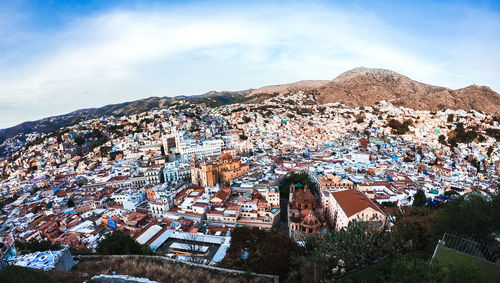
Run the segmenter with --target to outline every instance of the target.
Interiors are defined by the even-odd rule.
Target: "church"
[[[322,222],[319,216],[321,213],[321,209],[317,205],[316,200],[312,192],[310,192],[307,185],[303,186],[299,183],[290,185],[288,213],[289,236],[295,240],[301,240],[302,237],[309,235],[318,233],[322,225]]]

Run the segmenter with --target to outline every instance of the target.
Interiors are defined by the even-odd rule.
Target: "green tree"
[[[301,268],[295,275],[301,278],[294,278],[297,280],[316,282],[342,275],[342,274],[383,260],[397,251],[390,241],[390,234],[385,231],[373,230],[365,223],[354,221],[345,228],[337,232],[307,237],[304,241],[304,247],[296,259]]]
[[[33,282],[42,283],[55,283],[59,281],[53,278],[45,271],[39,270],[32,268],[23,267],[15,265],[9,265],[4,268],[0,269],[0,282],[3,283]]]
[[[51,241],[47,240],[38,241],[33,239],[33,240],[25,242],[17,241],[15,242],[15,246],[19,252],[20,250],[21,254],[24,254],[31,253],[39,251],[58,250],[62,249],[63,247],[58,243],[53,244]]]
[[[445,145],[446,143],[446,136],[441,134],[438,139],[440,141],[438,142]]]
[[[85,142],[85,138],[82,136],[77,136],[74,140],[74,141],[77,145],[82,146]]]
[[[424,206],[422,207],[402,207],[400,211],[396,210],[394,214],[396,216],[391,229],[391,240],[393,245],[400,248],[405,252],[409,252],[417,250],[428,251],[435,247],[435,243],[431,241],[432,236],[431,232],[433,223],[436,216],[437,212]]]
[[[121,231],[115,230],[110,233],[106,234],[103,239],[99,242],[96,250],[98,254],[109,255],[126,255],[130,254],[143,255],[153,254],[152,250],[148,247],[140,244]]]
[[[244,123],[248,123],[251,122],[252,119],[250,117],[244,116],[242,118],[244,122]]]
[[[69,207],[74,207],[75,205],[75,204],[72,198],[70,198],[69,200],[68,198],[67,205]]]
[[[446,232],[474,239],[485,242],[493,242],[496,235],[500,234],[500,196],[497,194],[490,198],[485,196],[478,192],[474,192],[452,201],[447,202],[439,212],[432,230],[436,242]]]
[[[404,134],[409,131],[409,126],[412,125],[412,121],[410,120],[406,120],[402,123],[397,120],[393,119],[392,119],[388,122],[387,126],[391,128],[392,128],[394,133],[400,135]]]
[[[420,188],[414,196],[413,206],[416,207],[421,207],[425,205],[427,200],[424,191],[421,189]]]
[[[101,157],[103,157],[107,156],[111,149],[111,147],[107,146],[101,146],[99,150],[101,155]]]
[[[281,184],[279,188],[280,190],[281,197],[283,197],[287,198],[289,194],[289,189],[291,184],[296,184],[300,183],[303,186],[307,185],[309,190],[314,194],[316,193],[316,184],[311,180],[310,179],[307,174],[303,173],[301,173],[291,172],[285,179]]]
[[[446,197],[451,197],[453,195],[459,195],[458,192],[452,189],[453,190],[449,190],[443,193],[445,194],[442,194]]]
[[[221,265],[226,267],[255,272],[260,273],[278,275],[282,278],[287,278],[288,275],[292,268],[292,261],[296,254],[299,248],[297,244],[290,238],[275,231],[270,231],[257,228],[244,226],[245,227],[236,227],[232,233],[231,244]]]

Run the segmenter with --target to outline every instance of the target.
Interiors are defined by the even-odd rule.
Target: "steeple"
[[[293,202],[294,195],[295,191],[295,185],[293,184],[291,184],[289,188],[289,202]]]

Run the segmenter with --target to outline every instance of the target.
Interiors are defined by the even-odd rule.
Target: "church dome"
[[[301,223],[301,225],[307,228],[313,229],[319,227],[321,223],[311,210],[310,210],[308,215],[305,217]]]

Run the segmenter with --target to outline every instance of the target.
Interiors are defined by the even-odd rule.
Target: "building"
[[[17,256],[9,260],[11,262],[15,265],[25,267],[36,269],[47,270],[70,270],[76,263],[68,249],[68,248],[56,251],[50,251],[38,252]]]
[[[155,185],[160,183],[160,177],[161,169],[159,168],[151,167],[153,168],[148,168],[144,170],[143,170],[133,177],[131,179],[132,185],[134,188],[138,188],[148,186]]]
[[[318,184],[320,191],[321,192],[327,190],[341,190],[352,189],[354,188],[354,184],[352,181],[348,180],[344,180],[339,176],[335,176],[331,174],[326,174],[328,175],[318,178]]]
[[[224,145],[224,141],[219,139],[211,140],[206,140],[200,143],[185,139],[183,132],[174,132],[175,138],[176,151],[180,153],[182,160],[187,161],[191,159],[194,154],[199,158],[203,158],[213,156],[217,156],[221,155],[222,148]]]
[[[218,179],[216,165],[211,163],[207,163],[205,160],[201,163],[195,162],[191,167],[191,183],[195,185],[199,186],[208,187],[206,186],[213,187],[218,183]]]
[[[219,178],[220,182],[229,184],[232,179],[238,178],[244,175],[249,169],[249,165],[243,164],[239,158],[233,158],[230,154],[226,153],[227,154],[223,154],[219,160],[218,165]]]
[[[174,183],[180,180],[179,171],[179,161],[175,161],[173,162],[166,163],[162,170],[163,170],[163,175],[165,184],[166,183]]]
[[[306,185],[302,188],[302,184],[291,184],[290,188],[288,210],[288,217],[289,233],[290,237],[296,240],[300,240],[303,236],[314,234],[319,232],[322,224],[319,215],[321,215],[321,209],[318,209],[314,195],[308,190],[308,186]]]
[[[328,214],[329,219],[334,226],[336,231],[346,228],[350,222],[354,220],[368,223],[370,227],[378,229],[383,227],[385,223],[386,217],[382,210],[362,192],[357,190],[343,190],[345,191],[331,192],[330,194]]]
[[[232,190],[229,188],[222,189],[212,196],[210,200],[211,205],[206,214],[208,222],[221,222],[229,224],[234,224],[234,223],[268,229],[272,228],[278,221],[280,213],[279,198],[279,189],[275,186],[270,186],[257,189],[253,188],[236,188]]]
[[[231,180],[241,177],[249,170],[249,165],[243,164],[239,158],[233,158],[228,152],[227,154],[222,155],[219,160],[212,162],[208,162],[204,159],[202,162],[194,161],[191,167],[191,177],[193,185],[204,186],[214,186],[219,183],[230,184]]]

